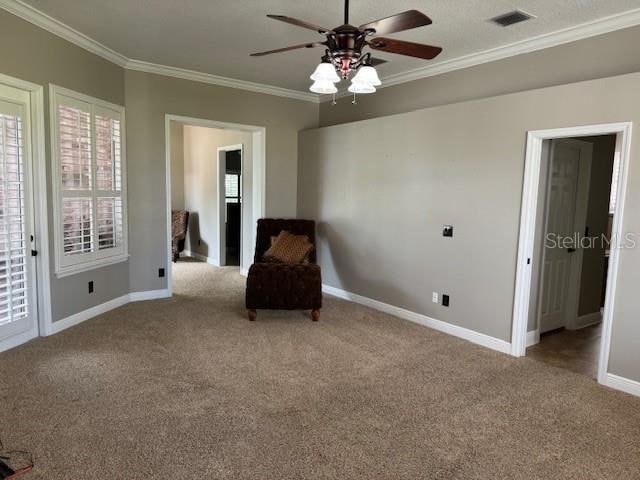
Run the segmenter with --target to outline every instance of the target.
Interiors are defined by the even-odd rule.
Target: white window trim
[[[49,91],[50,125],[52,169],[53,214],[54,221],[55,275],[60,278],[102,267],[127,261],[129,257],[128,250],[128,220],[127,187],[126,140],[126,134],[125,111],[124,107],[67,89],[50,83]],[[63,193],[61,186],[62,182],[58,143],[59,134],[58,123],[58,109],[60,96],[86,103],[97,109],[105,109],[117,112],[120,117],[121,141],[121,156],[122,188],[121,195],[123,212],[122,217],[122,248],[113,254],[102,256],[71,265],[64,265],[63,258],[63,239],[61,210]],[[92,121],[92,137],[95,137],[94,129]],[[91,138],[94,143],[95,138]]]

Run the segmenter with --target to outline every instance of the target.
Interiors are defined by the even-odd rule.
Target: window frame
[[[50,83],[49,92],[51,151],[51,175],[53,199],[53,210],[55,261],[55,274],[59,278],[127,261],[129,257],[128,248],[127,170],[126,151],[126,136],[125,107],[67,89]],[[83,109],[87,109],[90,114],[91,164],[92,186],[88,193],[78,196],[92,199],[92,228],[95,250],[89,253],[82,253],[65,257],[64,248],[62,207],[64,195],[62,185],[62,171],[59,150],[59,134],[58,109],[60,105]],[[110,197],[101,193],[117,191],[99,191],[96,179],[97,168],[96,157],[96,116],[107,116],[120,121],[120,157],[121,187],[120,194],[122,209],[122,241],[120,247],[115,247],[99,250],[99,237],[97,223],[98,198]]]
[[[241,204],[242,196],[242,186],[241,173],[225,173],[225,204],[232,203]],[[237,188],[238,194],[237,196],[226,196],[226,175],[231,175],[236,177]],[[232,199],[237,200],[234,202],[227,202],[228,199]]]

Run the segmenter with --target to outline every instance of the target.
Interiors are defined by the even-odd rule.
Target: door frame
[[[226,224],[225,219],[226,215],[226,198],[225,185],[226,163],[226,152],[239,150],[241,157],[241,182],[245,179],[245,172],[244,149],[243,144],[234,144],[236,145],[223,146],[217,148],[217,171],[218,205],[218,248],[218,266],[226,266]],[[242,221],[243,217],[242,212],[243,198],[242,187],[241,183],[241,202],[240,245],[239,256],[241,264],[243,251],[242,246],[243,234]]]
[[[44,86],[1,74],[0,83],[29,93],[30,101],[31,155],[30,162],[33,203],[34,229],[34,241],[31,246],[37,250],[35,279],[36,295],[37,319],[32,329],[19,335],[3,340],[0,344],[0,352],[15,347],[38,336],[52,335],[52,320],[50,282],[48,219],[48,184],[46,174],[44,111]]]
[[[551,164],[555,150],[554,141],[558,140],[567,144],[572,144],[580,148],[583,153],[586,149],[590,155],[585,157],[584,165],[581,164],[579,168],[576,189],[576,199],[573,223],[573,232],[583,232],[586,227],[592,163],[593,144],[572,138],[555,138],[550,140],[551,143],[548,156],[549,168],[546,176],[545,203],[539,207],[544,208],[543,243],[547,235],[548,222],[550,210],[550,204],[549,199],[551,191]],[[581,248],[576,248],[575,254],[570,257],[569,282],[567,300],[565,307],[565,324],[570,330],[576,329],[578,313],[579,297],[581,286],[581,276],[585,251]],[[542,250],[537,293],[539,298],[537,303],[536,326],[535,336],[538,341],[541,330],[541,321],[542,313],[541,308],[544,289],[545,265],[547,251],[543,245]]]
[[[532,289],[532,272],[536,228],[536,217],[539,206],[539,190],[541,178],[542,154],[543,141],[551,139],[616,134],[616,147],[615,154],[619,156],[620,170],[617,182],[618,188],[618,197],[613,221],[612,238],[622,238],[622,231],[631,143],[632,122],[614,123],[532,131],[527,132],[524,183],[522,201],[516,275],[512,329],[512,345],[511,354],[515,356],[524,356],[526,352],[527,327]],[[619,249],[613,248],[610,255],[603,320],[603,326],[598,366],[598,383],[606,383],[609,357],[614,306],[619,263]]]
[[[166,258],[167,288],[169,298],[173,293],[173,265],[171,251],[171,146],[170,123],[173,121],[184,125],[233,130],[252,133],[252,197],[251,206],[253,222],[249,233],[251,240],[251,259],[255,248],[256,232],[255,226],[258,219],[263,217],[265,213],[266,197],[266,127],[232,123],[165,113],[165,194],[167,250]],[[244,265],[241,258],[240,273],[246,277],[250,265]]]

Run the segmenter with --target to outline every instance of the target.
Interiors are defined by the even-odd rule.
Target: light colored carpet
[[[327,297],[320,322],[310,322],[307,312],[260,312],[257,323],[247,322],[243,308],[244,280],[235,269],[219,269],[200,263],[179,263],[176,267],[176,296],[172,299],[130,304],[56,335],[0,354],[0,434],[8,446],[33,451],[37,468],[27,479],[370,479],[577,479],[640,479],[640,399],[598,386],[592,379],[529,359],[515,359],[358,305]]]

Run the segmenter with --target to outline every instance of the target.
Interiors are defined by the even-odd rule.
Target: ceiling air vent
[[[500,26],[505,27],[535,18],[534,16],[518,10],[516,10],[493,18],[488,21],[495,23]]]

